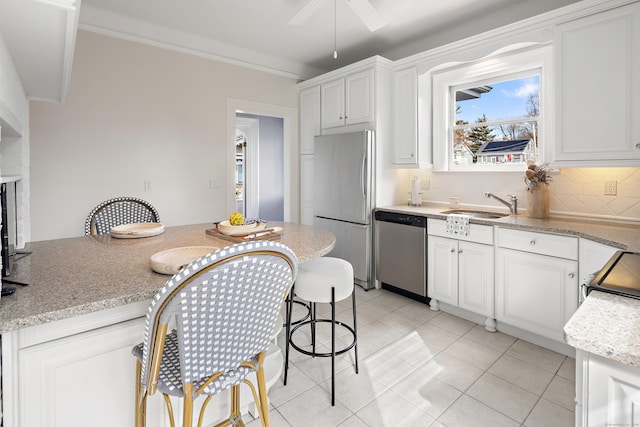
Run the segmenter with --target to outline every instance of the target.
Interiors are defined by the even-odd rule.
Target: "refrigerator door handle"
[[[360,176],[361,180],[361,187],[362,195],[366,197],[367,193],[366,184],[366,163],[367,157],[365,153],[362,158],[361,172]]]

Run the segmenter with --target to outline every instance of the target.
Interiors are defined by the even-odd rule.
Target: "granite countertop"
[[[629,365],[640,368],[640,300],[598,291],[592,291],[565,326],[564,333],[566,342],[575,348]]]
[[[134,239],[117,239],[107,235],[89,236],[29,243],[26,248],[32,255],[17,255],[10,279],[29,284],[24,287],[19,286],[13,295],[2,297],[0,301],[0,333],[107,309],[139,301],[150,300],[153,295],[171,276],[153,272],[150,267],[150,256],[166,249],[190,246],[205,246],[224,247],[234,243],[205,234],[207,229],[212,228],[212,224],[200,224],[165,228],[165,232],[157,236]],[[329,252],[335,244],[335,237],[332,233],[313,227],[299,224],[270,222],[269,225],[284,227],[279,241],[291,248],[301,263]]]
[[[470,222],[491,225],[497,225],[501,227],[570,235],[581,237],[617,248],[636,252],[640,252],[640,225],[634,224],[570,218],[556,218],[552,217],[544,219],[528,218],[525,213],[493,219],[479,218],[471,218]],[[424,216],[432,218],[445,219],[447,215],[441,212],[448,210],[449,206],[426,205],[420,206],[397,205],[380,208],[376,210],[404,213]],[[487,209],[481,209],[491,211],[509,213],[505,211]]]

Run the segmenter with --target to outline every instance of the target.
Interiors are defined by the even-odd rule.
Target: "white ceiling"
[[[0,0],[0,33],[12,58],[29,99],[64,101],[70,77],[76,33],[78,28],[254,68],[303,80],[375,55],[380,55],[395,60],[570,4],[577,0],[370,0],[371,4],[388,24],[375,32],[370,32],[344,0],[327,0],[318,11],[299,27],[287,24],[310,0]],[[334,1],[336,22],[335,32],[339,59],[333,59],[334,41]]]
[[[300,11],[309,0],[82,0],[80,15],[80,28],[162,45],[204,56],[248,64],[271,71],[304,79],[323,73],[374,55],[380,55],[395,59],[548,11],[572,3],[577,0],[370,0],[371,4],[388,24],[375,32],[370,32],[345,2],[349,0],[327,0],[320,9],[300,26],[288,25],[288,21]],[[336,6],[336,32],[338,59],[333,60],[334,40],[334,1]]]

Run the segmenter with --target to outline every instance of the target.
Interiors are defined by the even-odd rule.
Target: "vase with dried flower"
[[[552,178],[549,172],[548,164],[537,165],[530,160],[527,164],[524,181],[527,186],[526,201],[526,208],[527,216],[534,218],[546,218],[549,216],[550,202],[550,192],[548,187]]]

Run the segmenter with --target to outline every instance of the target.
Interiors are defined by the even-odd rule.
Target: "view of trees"
[[[526,113],[515,119],[503,120],[489,120],[485,112],[471,124],[467,121],[460,119],[456,120],[453,132],[453,139],[454,147],[464,144],[470,151],[473,155],[473,163],[477,161],[475,154],[486,142],[501,140],[528,140],[532,141],[532,149],[537,152],[538,142],[538,118],[540,114],[539,103],[539,93],[537,89],[528,95],[526,103]],[[456,116],[462,114],[462,106],[458,103],[456,109]]]

